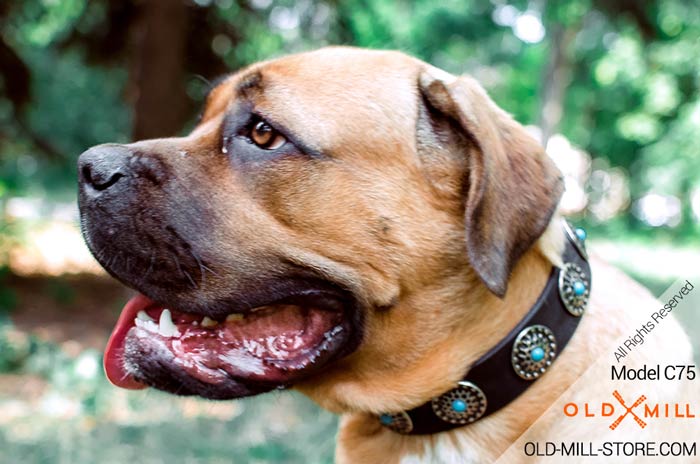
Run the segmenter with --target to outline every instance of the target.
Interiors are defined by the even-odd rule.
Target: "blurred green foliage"
[[[615,219],[600,222],[587,208],[580,217],[592,227],[591,235],[648,244],[653,230],[654,243],[698,242],[700,207],[700,149],[695,140],[700,129],[700,2],[689,0],[607,2],[603,0],[528,1],[524,0],[346,0],[182,0],[184,22],[169,24],[183,36],[181,84],[184,113],[171,134],[191,129],[211,79],[256,61],[334,43],[401,50],[455,73],[470,73],[479,79],[498,103],[523,123],[541,126],[550,134],[559,132],[593,157],[593,169],[618,168],[627,181],[632,201]],[[138,128],[137,103],[141,84],[138,59],[144,60],[143,9],[156,0],[20,0],[0,2],[0,264],[12,240],[21,240],[24,225],[3,220],[3,209],[11,197],[24,196],[56,201],[75,201],[75,161],[80,152],[96,143],[129,141]],[[173,406],[180,401],[158,393],[130,394],[128,405],[113,406],[119,395],[93,367],[102,363],[98,353],[88,351],[73,359],[56,347],[15,330],[7,315],[17,307],[17,294],[6,282],[5,269],[0,269],[0,374],[35,375],[49,383],[41,413],[34,419],[17,419],[0,427],[0,462],[332,462],[336,418],[301,399],[280,406],[290,395],[268,395],[241,403],[246,410],[232,420],[187,417]],[[635,201],[650,192],[673,196],[681,202],[680,221],[668,227],[653,228],[633,214]],[[55,281],[40,289],[60,306],[74,303],[73,289]],[[68,418],[51,412],[51,397],[61,404],[77,404],[81,414]],[[643,270],[628,266],[627,270],[659,293],[671,280],[650,280]],[[275,428],[285,412],[306,422],[288,421],[285,431]],[[129,411],[131,419],[121,423],[108,416],[118,409]],[[592,198],[599,194],[592,180],[583,185]],[[690,198],[697,191],[698,210],[694,215]],[[160,102],[160,112],[171,110],[171,100]],[[176,53],[167,43],[163,53]]]
[[[497,102],[525,124],[542,124],[549,104],[561,106],[550,126],[609,167],[619,167],[628,178],[632,201],[650,191],[676,196],[682,203],[682,218],[668,233],[671,237],[687,237],[698,232],[697,218],[692,216],[689,196],[700,187],[700,153],[694,139],[700,126],[700,3],[685,0],[610,2],[591,0],[565,0],[554,2],[529,2],[521,0],[365,1],[183,0],[187,16],[183,82],[189,109],[183,130],[191,126],[207,87],[205,80],[255,61],[328,44],[342,43],[367,47],[400,49],[454,73],[470,72],[483,82]],[[21,59],[30,74],[29,86],[23,99],[9,92],[0,98],[0,195],[57,195],[68,198],[73,195],[74,163],[79,152],[96,143],[128,141],[132,130],[134,101],[130,63],[140,44],[134,45],[133,24],[138,22],[140,1],[28,0],[3,5],[1,22],[3,42]],[[626,231],[633,229],[650,230],[626,208],[614,227]]]

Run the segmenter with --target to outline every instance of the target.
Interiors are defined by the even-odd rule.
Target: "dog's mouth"
[[[110,382],[120,387],[134,389],[150,386],[173,393],[186,395],[194,394],[209,398],[222,399],[251,395],[277,388],[283,388],[348,352],[353,326],[346,303],[341,296],[322,291],[309,290],[247,310],[210,316],[162,306],[140,294],[131,299],[123,310],[106,348],[104,359],[105,371]]]

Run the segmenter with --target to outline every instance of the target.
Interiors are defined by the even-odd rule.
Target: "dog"
[[[561,267],[567,240],[557,208],[564,187],[560,172],[527,131],[494,103],[474,78],[455,76],[399,52],[331,47],[254,64],[226,78],[209,92],[201,119],[189,136],[92,147],[79,157],[79,201],[83,236],[96,259],[112,276],[140,293],[124,308],[105,351],[105,372],[114,385],[134,389],[149,386],[176,394],[228,400],[293,387],[342,417],[336,454],[337,462],[493,462],[601,355],[602,346],[629,331],[628,314],[658,305],[646,290],[593,255],[590,260],[595,282],[585,314],[568,344],[548,371],[526,391],[486,418],[436,434],[401,435],[376,419],[380,413],[409,410],[453,389],[479,358],[506,336],[536,303],[554,269]],[[691,359],[686,336],[676,327],[674,346],[679,360]]]

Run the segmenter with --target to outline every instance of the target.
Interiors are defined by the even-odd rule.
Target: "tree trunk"
[[[185,58],[188,9],[183,0],[143,0],[139,5],[138,16],[131,31],[132,60],[130,64],[130,75],[129,96],[133,103],[134,109],[132,131],[132,139],[137,140],[176,135],[182,128],[186,120],[188,103],[185,88]]]
[[[575,35],[575,31],[557,24],[552,26],[551,33],[549,61],[542,80],[542,101],[540,109],[539,123],[542,133],[541,143],[545,146],[550,138],[555,132],[561,120],[565,95],[565,90],[570,81],[570,63],[566,54],[568,46]]]

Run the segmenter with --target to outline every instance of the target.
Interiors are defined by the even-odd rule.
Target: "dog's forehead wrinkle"
[[[256,92],[262,91],[264,88],[262,71],[259,69],[255,69],[242,76],[237,83],[235,87],[235,93],[237,96],[241,96],[249,98]]]
[[[372,138],[376,141],[391,139],[405,143],[409,140],[406,136],[414,122],[416,64],[404,55],[392,52],[359,52],[353,49],[325,50],[295,55],[266,63],[260,66],[259,71],[264,74],[264,86],[255,98],[255,106],[284,121],[288,127],[327,148],[334,146],[345,147],[353,143],[364,142],[356,137],[356,133],[365,133],[365,139]],[[338,124],[338,114],[349,116],[343,118],[342,124]]]
[[[232,99],[232,95],[233,91],[231,83],[235,78],[234,76],[230,76],[223,82],[221,84],[211,91],[205,103],[205,107],[203,109],[200,124],[204,123],[215,116],[220,116],[226,109]]]

